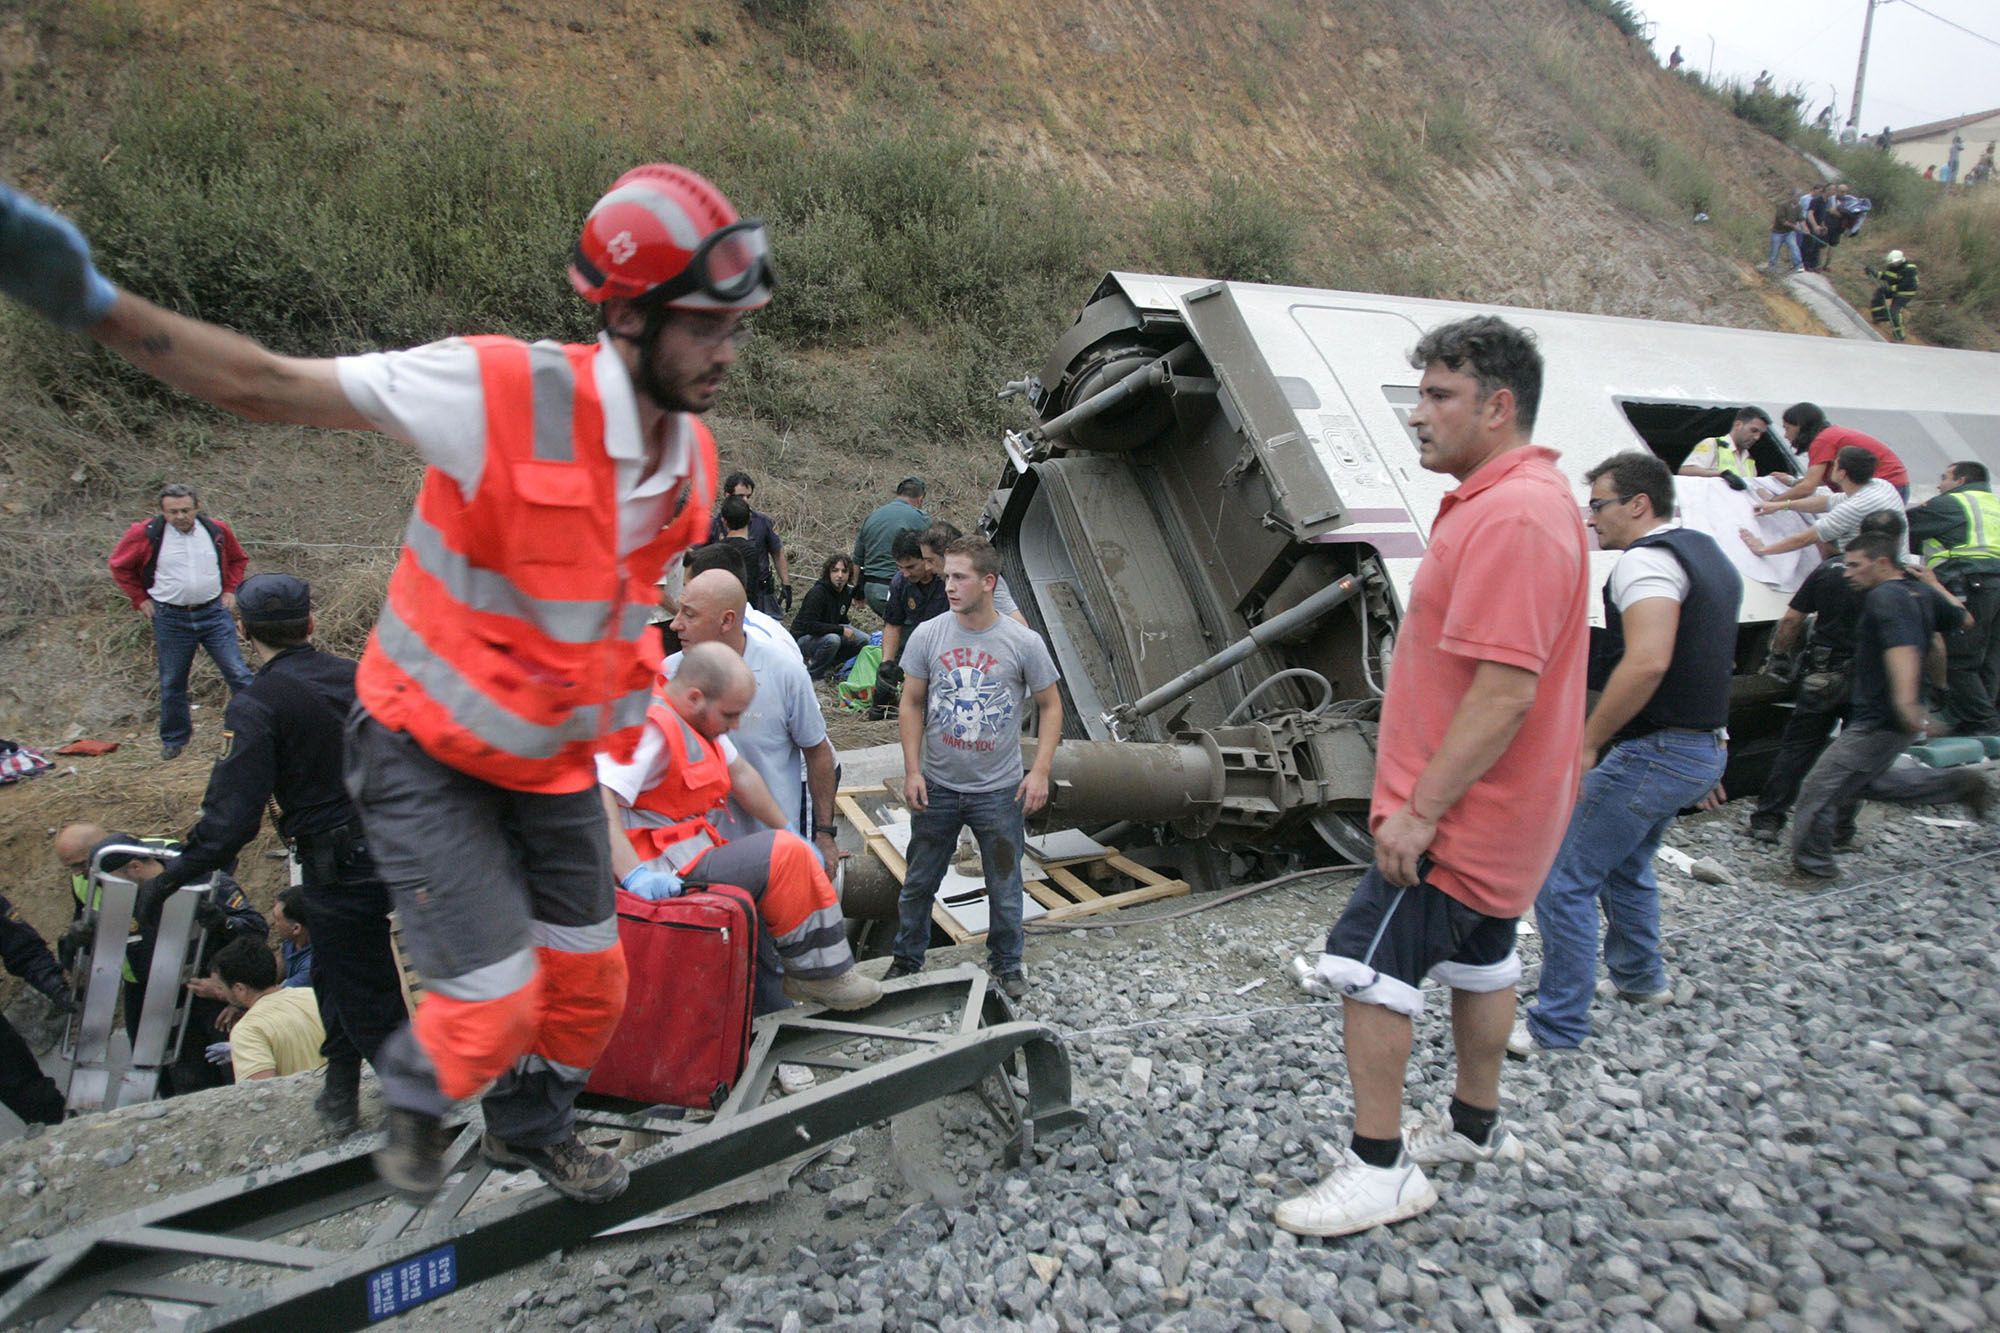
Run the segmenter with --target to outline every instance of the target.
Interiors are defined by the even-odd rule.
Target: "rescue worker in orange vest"
[[[727,740],[755,696],[757,681],[746,662],[722,643],[701,643],[687,649],[673,678],[658,686],[637,751],[627,763],[600,756],[597,772],[611,834],[612,862],[625,889],[649,900],[679,895],[687,883],[724,883],[751,893],[784,967],[783,992],[792,999],[840,1010],[862,1009],[881,997],[880,985],[856,971],[838,898],[816,849],[786,829],[786,816],[754,767]],[[771,828],[730,842],[719,834],[709,819],[733,793],[742,808]]]
[[[390,1115],[377,1169],[406,1196],[428,1198],[444,1181],[445,1115],[454,1101],[484,1092],[484,1156],[501,1167],[532,1169],[570,1198],[603,1201],[626,1188],[625,1167],[575,1136],[573,1102],[622,1013],[626,980],[615,927],[611,851],[595,787],[596,754],[630,755],[648,704],[654,665],[639,647],[663,566],[707,534],[715,477],[713,440],[696,418],[716,401],[749,312],[768,303],[773,280],[762,223],[742,219],[710,181],[680,167],[658,163],[628,171],[589,212],[570,260],[570,283],[600,310],[602,334],[591,346],[490,337],[451,339],[409,351],[325,359],[285,357],[227,330],[172,313],[113,286],[92,267],[84,237],[62,217],[0,184],[0,290],[62,327],[80,330],[170,386],[251,419],[384,432],[414,445],[428,466],[383,611],[356,675],[359,706],[346,734],[346,775],[373,857],[399,911],[403,947],[423,979],[425,993],[412,1023],[385,1041],[376,1061]]]

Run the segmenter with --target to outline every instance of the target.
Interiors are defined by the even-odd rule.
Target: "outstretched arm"
[[[1795,484],[1771,499],[1776,500],[1790,500],[1807,498],[1825,484],[1829,465],[1823,462],[1808,467]]]
[[[183,392],[247,419],[346,429],[373,429],[373,424],[349,403],[339,384],[333,359],[282,357],[243,335],[179,315],[122,290],[104,318],[87,330],[94,339],[150,375]]]

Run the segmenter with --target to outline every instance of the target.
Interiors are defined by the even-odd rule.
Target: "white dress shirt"
[[[147,592],[155,602],[182,607],[200,606],[217,599],[222,593],[220,554],[204,526],[197,521],[192,532],[184,534],[171,523],[165,524],[153,581]]]

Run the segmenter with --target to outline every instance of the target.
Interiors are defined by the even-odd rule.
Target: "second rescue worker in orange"
[[[742,219],[710,181],[680,167],[658,163],[628,171],[588,213],[568,269],[572,286],[602,312],[596,344],[524,343],[505,337],[454,338],[409,351],[332,359],[293,358],[121,292],[95,272],[76,228],[30,199],[0,185],[0,289],[63,327],[80,329],[169,385],[249,418],[386,433],[414,444],[428,465],[385,605],[357,674],[360,709],[347,737],[348,784],[426,991],[412,1024],[385,1042],[377,1062],[391,1116],[377,1168],[402,1192],[426,1198],[443,1182],[444,1112],[485,1088],[483,1155],[500,1166],[532,1169],[571,1198],[607,1200],[626,1188],[625,1167],[575,1136],[573,1104],[622,1013],[627,977],[617,941],[608,835],[595,788],[595,754],[630,757],[648,706],[654,663],[640,648],[662,568],[707,533],[715,479],[715,444],[697,417],[717,400],[747,313],[767,303],[773,282],[762,223]]]

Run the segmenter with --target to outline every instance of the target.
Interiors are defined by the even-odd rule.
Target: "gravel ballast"
[[[1274,1229],[1271,1208],[1333,1167],[1350,1129],[1337,1004],[1303,997],[1287,976],[1292,953],[1316,950],[1353,877],[1303,881],[1174,921],[1031,936],[1024,1012],[1067,1035],[1086,1127],[1033,1149],[1019,1169],[979,1168],[998,1151],[972,1107],[943,1103],[926,1133],[869,1130],[801,1175],[785,1198],[554,1258],[413,1312],[408,1325],[499,1328],[1220,1329],[1272,1324],[1288,1329],[1977,1329],[2000,1324],[2000,1053],[1994,985],[2000,857],[1990,831],[1932,828],[1903,810],[1871,808],[1839,882],[1792,883],[1782,857],[1742,836],[1743,804],[1678,825],[1669,842],[1728,867],[1738,882],[1717,886],[1662,872],[1666,955],[1676,1002],[1658,1009],[1599,1000],[1596,1034],[1581,1051],[1508,1062],[1504,1113],[1529,1150],[1523,1166],[1438,1169],[1439,1206],[1411,1222],[1335,1241],[1301,1240]],[[108,1162],[154,1129],[114,1118],[109,1136],[69,1125],[0,1154],[0,1185],[17,1205],[74,1172],[101,1190],[148,1160]],[[1430,988],[1410,1073],[1411,1111],[1443,1107],[1452,1086],[1446,994]],[[926,1172],[897,1165],[897,1148],[958,1136],[964,1161]],[[1531,990],[1537,941],[1523,938]],[[224,1113],[212,1096],[187,1114]]]

